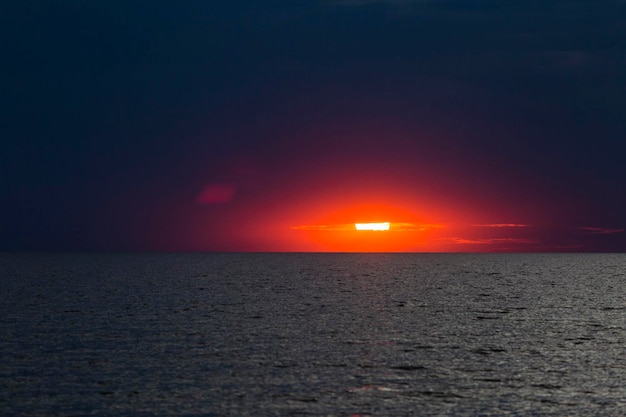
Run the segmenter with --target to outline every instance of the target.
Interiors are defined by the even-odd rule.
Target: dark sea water
[[[0,416],[167,416],[449,416],[574,416],[626,416],[626,254],[525,254],[521,255],[403,254],[0,254]]]

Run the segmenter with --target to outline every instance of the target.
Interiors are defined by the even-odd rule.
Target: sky
[[[127,1],[32,0],[0,3],[0,44],[4,60],[0,72],[0,251],[393,251],[430,252],[625,252],[626,242],[626,2],[622,0],[423,0]],[[355,231],[354,222],[391,222],[390,231]]]

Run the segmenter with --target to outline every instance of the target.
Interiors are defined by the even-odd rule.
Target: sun
[[[381,222],[379,223],[355,223],[355,229],[359,231],[388,231],[390,228],[390,222]]]

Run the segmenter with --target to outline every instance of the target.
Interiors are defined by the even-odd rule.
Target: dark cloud
[[[594,234],[608,235],[618,233],[622,233],[626,230],[622,229],[611,229],[595,227],[580,227],[577,229],[581,230]]]

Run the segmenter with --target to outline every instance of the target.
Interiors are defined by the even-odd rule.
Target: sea
[[[626,254],[518,254],[246,253],[160,253],[88,254],[0,253],[0,416],[603,416],[626,416]]]

